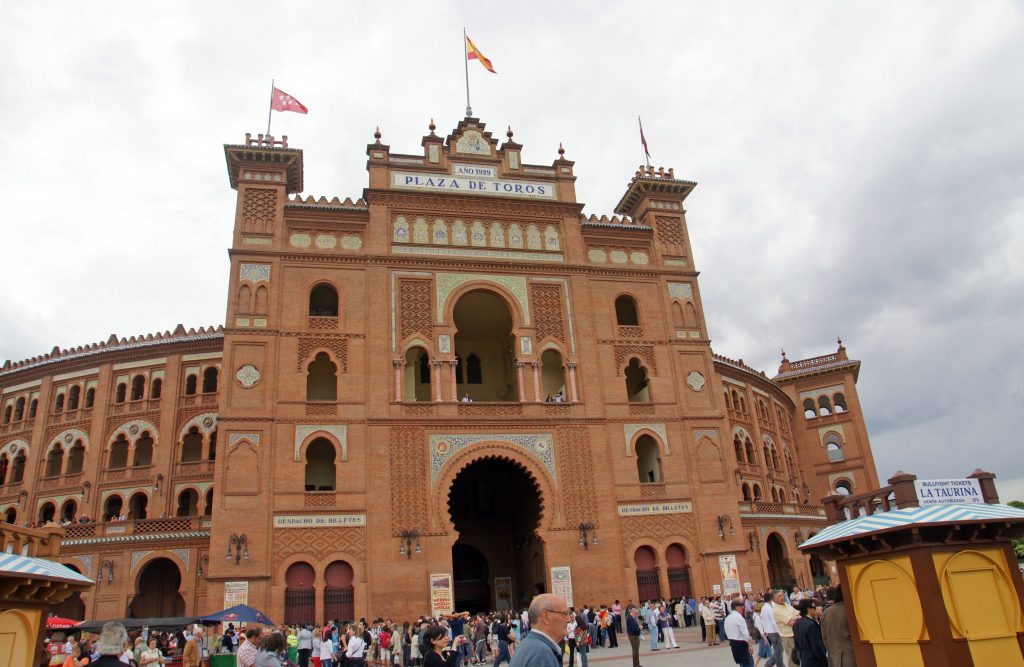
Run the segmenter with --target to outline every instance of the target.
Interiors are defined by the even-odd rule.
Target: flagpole
[[[268,110],[268,124],[266,136],[269,138],[270,136],[271,122],[273,106],[273,94],[275,85],[273,77],[272,79],[272,85],[271,89],[270,102]]]
[[[642,146],[644,150],[644,156],[646,165],[649,169],[650,163],[648,151],[643,133],[641,117],[638,115],[638,123],[642,141]]]
[[[463,41],[464,47],[464,60],[465,72],[466,94],[467,103],[466,110],[466,117],[472,117],[472,111],[470,101],[469,81],[468,74],[468,48],[466,31],[464,27],[464,37]]]

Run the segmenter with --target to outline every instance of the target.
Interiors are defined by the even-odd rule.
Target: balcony
[[[174,469],[175,479],[196,478],[212,478],[215,467],[215,460],[207,460],[205,461],[179,462],[175,464]]]
[[[210,393],[187,395],[179,397],[179,407],[204,406],[216,406],[218,403],[218,393],[212,392]]]
[[[642,339],[644,336],[644,329],[640,326],[617,326],[617,333],[619,339]]]
[[[0,434],[5,435],[16,433],[24,431],[29,431],[33,428],[35,419],[25,419],[11,422],[0,427]]]
[[[101,487],[106,487],[115,486],[126,482],[133,483],[138,483],[145,482],[151,485],[154,480],[153,465],[145,466],[106,469],[102,474]]]
[[[41,493],[51,493],[66,490],[81,491],[83,483],[84,477],[83,473],[75,473],[49,477],[44,477],[39,480],[38,485],[38,491]]]
[[[816,505],[804,505],[792,503],[781,503],[761,501],[739,503],[741,514],[754,515],[790,515],[797,517],[825,520],[825,512],[824,507]]]
[[[45,527],[41,529],[30,529],[0,522],[0,553],[6,553],[32,557],[47,558],[58,558],[63,530],[55,526]]]
[[[80,523],[70,525],[64,528],[64,541],[105,537],[138,536],[150,536],[151,540],[163,535],[180,535],[184,533],[199,533],[210,530],[211,518],[203,515],[194,517],[175,517],[122,521]],[[204,537],[200,534],[195,537]]]
[[[307,320],[307,329],[316,331],[325,330],[334,330],[338,328],[338,316],[309,316]]]

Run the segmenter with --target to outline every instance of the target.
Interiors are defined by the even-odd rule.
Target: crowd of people
[[[728,644],[737,665],[749,667],[785,667],[796,663],[804,667],[855,667],[841,588],[775,591],[735,595],[620,603],[572,607],[555,594],[538,595],[528,609],[474,614],[465,612],[398,622],[386,618],[275,628],[258,626],[238,629],[229,624],[215,641],[205,640],[202,628],[171,633],[126,632],[121,624],[108,623],[96,643],[68,639],[64,667],[115,664],[104,657],[138,667],[161,667],[175,657],[186,667],[202,667],[212,651],[235,653],[237,667],[288,667],[290,653],[299,667],[363,667],[367,662],[390,667],[479,667],[483,665],[519,667],[587,667],[591,651],[619,647],[619,636],[624,633],[631,648],[633,667],[639,667],[640,643],[650,641],[650,651],[680,649],[676,628],[700,627],[701,641],[713,646]]]

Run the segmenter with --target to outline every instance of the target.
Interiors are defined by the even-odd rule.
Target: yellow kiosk
[[[856,496],[831,496],[825,499],[827,516],[835,523],[799,546],[801,551],[835,561],[846,600],[847,613],[858,667],[1024,667],[1024,583],[1010,542],[1024,535],[1024,510],[999,504],[992,474],[978,470],[967,478],[950,480],[922,480],[902,472],[888,480],[889,486]]]

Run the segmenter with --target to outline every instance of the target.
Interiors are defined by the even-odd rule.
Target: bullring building
[[[417,151],[394,153],[377,132],[366,150],[367,184],[358,200],[303,195],[303,151],[263,134],[225,147],[228,182],[237,194],[224,325],[106,340],[3,365],[0,371],[0,514],[17,525],[68,520],[59,560],[99,582],[92,592],[64,603],[61,615],[93,619],[205,613],[244,601],[287,623],[384,615],[401,620],[433,610],[517,607],[539,591],[569,592],[578,605],[817,582],[831,577],[831,564],[801,555],[794,547],[826,525],[820,499],[879,486],[855,384],[860,366],[840,345],[833,354],[783,363],[774,377],[712,351],[684,206],[695,185],[668,169],[640,168],[629,180],[613,215],[584,215],[575,195],[574,165],[561,150],[550,165],[526,164],[511,131],[498,139],[477,118],[465,117],[446,138],[430,128]]]

